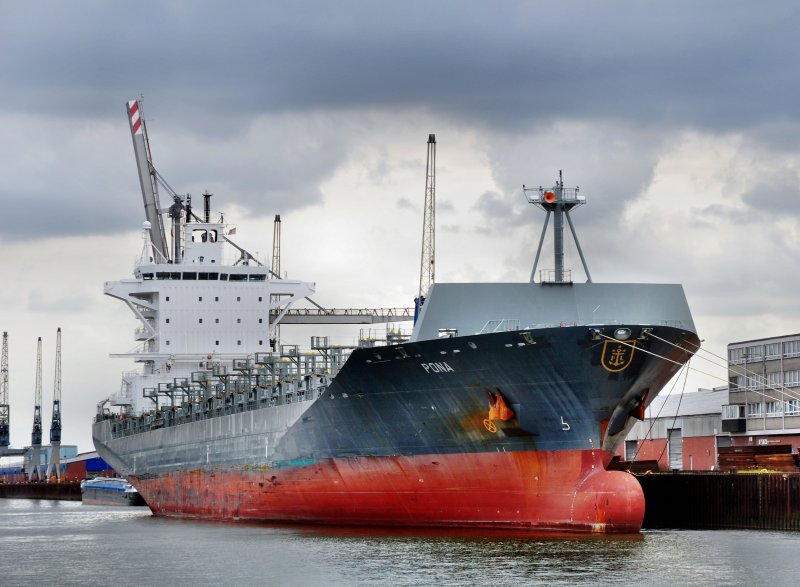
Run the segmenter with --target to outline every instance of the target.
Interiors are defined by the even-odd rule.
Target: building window
[[[260,345],[258,346],[263,346],[263,340],[259,340],[258,344]]]
[[[165,321],[168,325],[170,323],[170,319],[168,318],[167,317]]]
[[[216,318],[215,321],[215,323],[219,323],[219,318]]]
[[[239,318],[237,318],[237,324],[241,323],[241,319]]]
[[[241,346],[241,340],[238,340],[237,343],[237,345]]]
[[[780,343],[770,343],[765,345],[765,359],[776,359],[780,358],[781,354]]]
[[[771,417],[781,416],[782,414],[781,406],[781,402],[777,401],[766,401],[766,416]]]
[[[794,341],[783,342],[783,353],[784,357],[789,358],[800,356],[800,340],[794,340]]]
[[[764,377],[760,375],[754,374],[747,377],[747,389],[763,389],[765,381]]]
[[[236,299],[237,302],[241,300],[241,299],[238,295]]]
[[[745,416],[745,406],[742,404],[731,404],[727,405],[722,405],[722,419],[726,420],[744,418]]]
[[[203,299],[201,295],[199,298],[198,296],[198,301],[202,302]]]
[[[258,298],[259,303],[260,302],[262,301],[262,297],[260,295]]]
[[[638,440],[626,440],[624,447],[624,456],[626,461],[633,461],[636,457],[638,450]]]
[[[263,319],[261,318],[259,318],[258,321],[259,324],[263,323]]]
[[[800,400],[796,399],[793,399],[785,401],[785,415],[789,416],[794,415],[800,415]]]
[[[767,386],[772,388],[776,387],[780,387],[782,380],[782,373],[780,371],[767,373]]]
[[[170,297],[168,296],[166,296],[165,299],[167,302],[170,301]]]
[[[753,418],[754,417],[759,417],[763,416],[763,403],[759,402],[755,403],[747,403],[747,417]]]
[[[728,350],[729,358],[729,362],[735,364],[739,364],[744,362],[744,349],[740,348],[734,348]]]
[[[800,370],[793,370],[789,371],[784,371],[784,384],[788,387],[794,387],[800,385]]]
[[[730,376],[729,380],[729,384],[732,392],[738,390],[741,386],[742,381],[742,377],[738,375],[733,375],[735,376]]]
[[[219,301],[219,297],[217,296],[215,296],[215,302],[218,302]]]
[[[219,345],[219,340],[216,340],[215,343],[218,347]]]
[[[754,346],[750,346],[746,348],[746,358],[748,362],[758,361],[763,359],[764,355],[764,347],[761,345]]]
[[[168,340],[165,341],[166,346],[169,346],[170,345],[170,341]]]
[[[200,325],[201,324],[203,323],[203,319],[201,317],[199,320]]]

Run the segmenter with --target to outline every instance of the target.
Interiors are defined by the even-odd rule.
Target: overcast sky
[[[319,303],[340,307],[411,305],[418,283],[427,135],[437,133],[437,281],[525,281],[529,277],[543,216],[523,199],[521,185],[551,185],[563,168],[567,186],[579,185],[590,203],[573,215],[594,281],[683,283],[705,349],[723,356],[728,342],[800,331],[797,307],[800,144],[799,10],[794,2],[347,2],[23,2],[0,0],[0,261],[0,329],[10,332],[12,444],[30,443],[36,336],[45,340],[44,410],[46,430],[50,420],[55,329],[63,327],[64,443],[91,450],[90,424],[96,403],[119,389],[119,374],[133,365],[107,356],[132,348],[135,320],[121,302],[103,296],[103,281],[129,277],[141,244],[139,229],[144,218],[124,102],[143,95],[155,166],[180,193],[214,192],[214,208],[239,225],[242,244],[266,256],[271,246],[273,214],[283,215],[283,269],[293,278],[316,281]],[[687,387],[721,385],[721,380],[695,372]],[[698,360],[697,368],[724,379],[726,370]],[[582,279],[579,260],[573,254],[576,281]]]

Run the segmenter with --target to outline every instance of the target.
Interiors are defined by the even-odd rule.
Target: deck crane
[[[174,198],[179,197],[160,176],[153,165],[146,126],[142,117],[140,100],[127,101],[127,109],[138,172],[144,203],[146,218],[150,225],[150,238],[153,246],[157,253],[154,262],[168,262],[170,259],[167,240],[159,201],[158,186],[160,182]]]
[[[9,383],[8,360],[8,334],[4,331],[2,345],[2,358],[0,362],[0,449],[8,449],[10,442],[10,421],[9,398]]]
[[[434,134],[429,134],[428,142],[426,172],[426,183],[422,241],[419,291],[418,296],[415,300],[415,323],[426,297],[435,280],[435,178],[436,156],[436,142]]]
[[[42,398],[42,340],[39,336],[37,344],[37,362],[36,369],[35,400],[31,446],[28,469],[28,481],[42,481],[41,454],[42,428],[41,408]]]
[[[46,479],[51,480],[53,474],[57,481],[61,481],[60,451],[61,435],[61,328],[58,328],[57,333],[55,363],[54,388],[53,397],[53,409],[50,434],[51,453],[45,476]]]

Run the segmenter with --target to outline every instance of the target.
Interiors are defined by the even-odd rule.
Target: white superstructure
[[[314,283],[273,278],[267,267],[255,262],[235,246],[226,245],[228,227],[223,223],[180,223],[185,243],[180,263],[155,263],[148,225],[143,232],[145,243],[141,257],[134,270],[134,277],[105,283],[105,294],[124,301],[140,322],[133,335],[138,344],[130,351],[111,356],[130,358],[145,364],[143,373],[125,375],[122,392],[111,400],[114,405],[130,405],[138,412],[142,407],[141,400],[145,388],[158,388],[160,384],[174,384],[175,379],[190,378],[192,372],[209,367],[208,363],[227,365],[232,371],[232,360],[275,350],[274,330],[282,314],[296,301],[314,293]],[[240,255],[236,261],[225,257],[226,248]]]

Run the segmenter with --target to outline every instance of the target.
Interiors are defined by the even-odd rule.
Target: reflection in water
[[[0,582],[4,585],[41,585],[44,570],[56,571],[61,584],[236,585],[268,584],[275,585],[566,585],[583,584],[670,585],[685,583],[696,585],[763,583],[765,569],[769,569],[769,583],[794,584],[795,560],[800,544],[800,534],[769,532],[727,531],[663,531],[621,536],[586,535],[450,529],[408,529],[217,523],[154,518],[147,508],[117,508],[66,502],[0,499]],[[44,564],[43,554],[52,552],[55,562]]]

